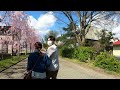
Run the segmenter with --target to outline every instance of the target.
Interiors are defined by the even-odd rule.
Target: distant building
[[[91,27],[85,37],[86,39],[86,46],[93,46],[93,44],[97,43],[99,39],[98,34],[97,36],[98,29],[94,28],[96,27]]]
[[[120,58],[120,40],[116,40],[118,41],[113,42],[113,55]]]
[[[91,26],[91,27],[86,35],[86,37],[84,38],[91,40],[95,40],[96,41],[100,39],[99,34],[101,30],[101,29],[96,28]]]
[[[12,26],[0,26],[0,53],[4,53],[7,54],[7,53],[11,54],[12,52],[12,35],[10,35],[10,27]]]
[[[90,44],[92,45],[96,43],[99,43],[98,41],[101,37],[100,36],[102,29],[95,27],[91,27],[86,35],[86,42],[92,42]],[[112,44],[112,40],[110,40],[110,45],[106,46],[105,49],[107,51],[111,51],[111,55],[112,54],[113,48]],[[106,35],[108,32],[109,31],[106,31]],[[98,44],[98,45],[99,45],[100,44]]]
[[[13,30],[13,31],[12,33],[11,26],[0,26],[0,53],[3,54],[17,54],[19,49],[20,48],[20,53],[26,53],[26,49],[28,53],[29,51],[30,53],[30,47],[31,49],[30,45],[27,45],[27,50],[26,48],[26,44],[24,40],[23,41],[21,37],[21,36],[18,35],[21,35],[21,33],[14,32],[17,30]],[[18,36],[20,37],[21,39],[20,41],[17,36]],[[20,47],[19,46],[20,43]]]

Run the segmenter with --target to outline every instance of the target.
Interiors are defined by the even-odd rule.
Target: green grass
[[[1,71],[17,63],[22,60],[23,60],[29,56],[27,55],[21,55],[20,57],[16,56],[14,56],[8,59],[3,59],[5,60],[0,61],[0,71]]]
[[[83,66],[83,67],[92,69],[96,71],[98,71],[102,73],[106,73],[111,75],[120,76],[120,73],[112,71],[111,71],[97,67],[93,64],[94,62],[94,60],[87,61],[87,63],[83,62],[78,61],[80,60],[75,59],[71,59],[59,56],[61,57],[59,58],[63,58],[61,59],[65,60],[81,65],[79,66]]]

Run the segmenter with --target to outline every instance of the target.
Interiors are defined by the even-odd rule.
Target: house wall
[[[12,45],[8,45],[8,54],[12,54]]]
[[[5,53],[10,54],[12,53],[12,44],[10,42],[12,41],[12,36],[4,35],[0,35],[0,53],[3,53],[3,47],[6,48],[7,48],[7,52]],[[3,44],[4,40],[5,41],[9,42],[9,44],[5,47],[6,44]]]
[[[12,54],[12,45],[8,45],[8,50],[7,54]],[[2,44],[0,44],[0,53],[2,53],[2,48],[3,48]]]
[[[26,48],[22,48],[20,52],[21,53],[26,53]],[[30,47],[27,47],[27,53],[30,53]]]
[[[119,57],[120,57],[120,45],[118,46],[113,46],[113,55]]]

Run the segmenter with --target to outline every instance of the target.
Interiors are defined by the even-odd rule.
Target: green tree
[[[59,33],[56,31],[51,30],[51,31],[48,32],[44,37],[45,43],[47,43],[47,40],[49,36],[54,36],[56,39]]]
[[[63,42],[65,46],[66,45],[67,46],[72,45],[76,46],[77,41],[76,41],[75,37],[76,39],[74,32],[72,30],[72,25],[71,22],[68,26],[63,28],[63,30],[66,32],[60,37],[58,37],[58,40]]]
[[[101,22],[98,24],[103,24],[103,19],[106,20],[110,20],[114,18],[113,16],[114,16],[116,12],[100,11],[61,11],[57,12],[56,16],[60,22],[61,21],[65,23],[66,24],[72,23],[71,24],[72,30],[74,33],[76,38],[76,42],[77,41],[79,46],[84,46],[85,44],[85,37],[88,32],[90,28],[92,23],[95,22],[93,23]],[[81,27],[77,28],[76,26],[76,22],[78,25],[79,26]],[[65,19],[63,19],[63,17],[67,18],[67,20]],[[61,19],[59,18],[62,17]],[[109,23],[111,23],[110,21]],[[105,22],[104,23],[105,25]],[[108,22],[107,23],[108,25]]]
[[[100,37],[99,41],[101,45],[102,50],[105,50],[105,47],[110,46],[111,42],[111,39],[113,39],[113,37],[115,34],[111,32],[108,32],[108,30],[103,29],[99,35]]]

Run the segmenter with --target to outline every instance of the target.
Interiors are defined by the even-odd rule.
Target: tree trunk
[[[12,52],[11,57],[12,55],[12,62],[13,60],[13,42],[12,45]]]
[[[18,56],[20,56],[20,45],[19,47]]]
[[[79,47],[80,45],[80,40],[78,35],[76,35],[76,40],[78,44]]]
[[[20,44],[18,47],[18,52],[17,53],[19,58],[20,54]]]
[[[19,49],[17,52],[17,56],[19,57],[20,56],[19,53]]]
[[[30,54],[31,52],[31,42],[30,44]]]
[[[82,37],[81,46],[85,46],[85,36]]]
[[[27,55],[27,43],[26,46],[26,50],[25,55]]]

